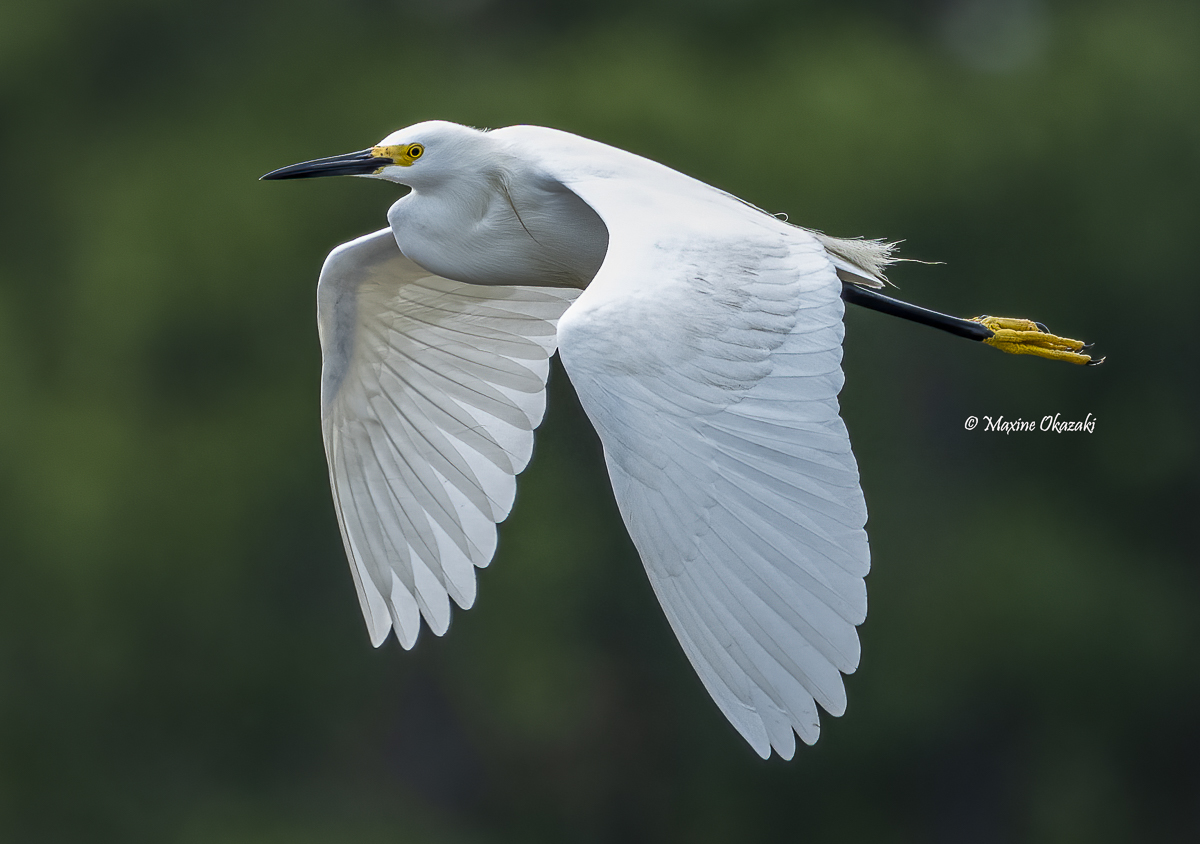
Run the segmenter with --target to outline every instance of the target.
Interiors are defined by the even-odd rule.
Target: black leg
[[[978,341],[983,341],[992,337],[994,332],[979,322],[950,316],[895,299],[856,284],[843,282],[841,296],[844,301],[946,331],[959,336]]]
[[[946,331],[955,335],[982,342],[1008,353],[1032,355],[1079,364],[1098,365],[1104,358],[1094,359],[1082,352],[1086,345],[1082,342],[1050,334],[1044,325],[1027,320],[984,316],[972,320],[954,317],[904,302],[852,283],[842,282],[841,296],[844,301]]]

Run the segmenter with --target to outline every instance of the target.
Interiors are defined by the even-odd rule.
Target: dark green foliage
[[[0,668],[0,841],[251,842],[947,841],[1195,841],[1200,833],[1200,583],[1192,522],[1199,503],[1195,237],[1200,224],[1200,13],[1188,2],[681,2],[582,4],[498,0],[209,3],[51,0],[0,7]],[[331,246],[382,225],[395,190],[355,179],[259,184],[259,174],[298,161],[362,148],[401,126],[434,116],[486,127],[525,122],[558,126],[648,155],[829,234],[907,239],[902,254],[946,265],[897,267],[898,296],[953,314],[1023,316],[1096,342],[1109,363],[1091,370],[1012,356],[862,310],[848,315],[843,408],[862,470],[875,563],[860,673],[848,679],[849,711],[791,763],[759,761],[704,694],[661,616],[609,494],[599,447],[560,368],[553,372],[550,413],[493,566],[480,574],[479,603],[440,641],[425,632],[415,652],[369,647],[329,501],[317,415],[316,271]],[[1094,434],[966,432],[967,415],[1038,419],[1098,417]]]

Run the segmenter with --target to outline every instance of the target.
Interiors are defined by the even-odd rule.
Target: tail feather
[[[860,238],[848,239],[836,238],[814,231],[813,234],[829,253],[839,276],[843,281],[877,289],[889,283],[885,274],[886,269],[900,259],[893,254],[900,242],[891,242],[880,239],[868,239]]]

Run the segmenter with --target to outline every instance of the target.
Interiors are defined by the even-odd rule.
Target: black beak
[[[371,149],[304,162],[277,169],[262,176],[259,180],[277,180],[346,175],[364,175],[373,174],[382,167],[392,164],[393,160],[389,158],[373,155]]]

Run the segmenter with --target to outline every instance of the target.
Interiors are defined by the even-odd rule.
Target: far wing
[[[546,165],[598,212],[610,230],[609,254],[597,277],[559,323],[560,353],[583,406],[600,434],[618,505],[672,627],[704,684],[729,720],[765,759],[772,747],[786,759],[795,753],[794,732],[811,745],[820,733],[816,704],[840,716],[846,703],[841,674],[853,672],[860,660],[856,626],[865,619],[869,551],[864,526],[867,515],[847,431],[838,414],[843,307],[835,266],[811,233],[789,226],[685,177],[631,156],[612,168],[629,170],[630,178],[573,166],[571,151]]]
[[[469,285],[430,274],[402,255],[388,228],[338,247],[327,259],[318,285],[318,315],[323,356],[322,395],[323,431],[336,510],[359,597],[374,645],[382,644],[392,626],[405,649],[415,644],[422,615],[436,635],[444,634],[450,619],[449,597],[464,609],[472,606],[476,592],[474,568],[488,565],[496,548],[496,524],[507,517],[515,496],[515,476],[525,468],[532,451],[533,431],[544,414],[548,359],[555,349],[555,323],[580,291],[555,288]]]

